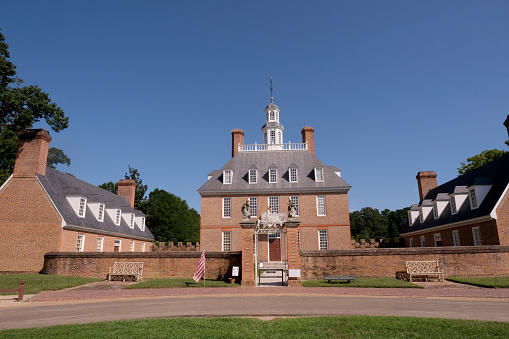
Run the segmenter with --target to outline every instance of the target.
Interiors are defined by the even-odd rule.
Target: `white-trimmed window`
[[[298,182],[297,169],[298,168],[290,168],[289,171],[289,180],[291,183],[295,183]]]
[[[87,199],[83,197],[80,198],[79,207],[78,215],[80,218],[84,218],[85,216],[86,205]]]
[[[257,182],[257,172],[259,172],[255,169],[251,169],[250,168],[248,177],[249,179],[249,183],[252,184],[256,184]]]
[[[98,215],[98,221],[103,222],[104,220],[104,215],[105,205],[103,204],[99,204]]]
[[[250,213],[252,217],[258,217],[258,201],[257,197],[249,197],[250,207]]]
[[[318,195],[317,197],[316,195],[317,212],[317,216],[326,216],[326,196],[324,195]]]
[[[469,191],[470,195],[471,207],[472,209],[476,209],[478,206],[475,190],[475,188]]]
[[[282,144],[282,132],[280,131],[279,130],[277,134],[278,136],[278,144]]]
[[[413,238],[410,238],[409,241],[409,245],[411,248],[414,247],[414,243]]]
[[[269,169],[269,183],[277,183],[277,169],[273,168]]]
[[[275,113],[274,111],[270,111],[269,114],[269,121],[273,121],[277,120],[275,118]]]
[[[84,250],[85,234],[78,234],[77,237],[77,242],[76,251],[79,252],[83,252]]]
[[[435,247],[440,247],[442,246],[441,233],[435,233],[434,236],[434,243]]]
[[[134,249],[135,245],[134,241],[130,241],[130,252],[134,252]]]
[[[132,213],[131,215],[129,227],[132,229],[134,229],[135,218],[135,214]]]
[[[121,252],[121,239],[115,239],[114,242],[114,252]]]
[[[269,144],[275,144],[276,140],[276,135],[274,130],[272,130],[268,133],[271,133],[269,134],[270,136],[270,140]]]
[[[479,227],[473,227],[472,230],[474,246],[481,246],[482,244],[482,240],[481,236],[480,229]]]
[[[279,213],[279,197],[277,196],[270,196],[269,199],[269,205],[271,212],[275,213]]]
[[[144,231],[145,229],[145,217],[142,217],[141,220],[141,231]]]
[[[230,184],[232,183],[233,171],[231,170],[224,170],[223,173],[223,184]]]
[[[222,232],[222,251],[231,251],[231,232],[229,231],[225,232]]]
[[[453,245],[456,246],[460,246],[459,230],[458,232],[458,230],[454,230],[452,231]]]
[[[104,237],[100,236],[98,237],[97,246],[97,252],[101,252],[103,251]]]
[[[299,196],[290,196],[290,199],[295,207],[296,211],[296,216],[297,216],[301,215],[299,213]]]
[[[421,247],[426,247],[425,237],[424,236],[420,236],[420,239]]]
[[[328,231],[326,230],[318,230],[319,240],[319,250],[328,250]]]
[[[433,207],[434,219],[438,219],[439,218],[438,207],[437,202],[435,201],[433,201]]]
[[[456,200],[454,195],[453,194],[450,198],[451,212],[452,214],[456,214],[457,212]]]
[[[301,249],[301,232],[302,231],[298,230],[298,247],[300,251]]]
[[[232,198],[230,197],[226,197],[222,199],[223,203],[222,209],[223,213],[223,218],[231,218],[231,212],[232,202]]]
[[[318,182],[322,182],[324,181],[323,168],[321,167],[317,167],[314,169],[315,175],[315,181]]]
[[[141,252],[145,252],[145,242],[142,242],[141,245]]]
[[[118,225],[116,226],[120,225],[121,219],[121,210],[119,209],[117,209],[116,214],[115,225]]]

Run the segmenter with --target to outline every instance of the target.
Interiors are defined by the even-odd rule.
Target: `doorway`
[[[273,233],[269,234],[269,261],[281,261],[281,234],[282,233],[278,232],[277,233]]]

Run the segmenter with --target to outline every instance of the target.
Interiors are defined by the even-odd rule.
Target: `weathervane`
[[[272,94],[274,89],[275,89],[272,84],[272,77],[270,77],[270,81],[271,85],[269,89],[271,93],[271,103],[273,100],[273,96]]]

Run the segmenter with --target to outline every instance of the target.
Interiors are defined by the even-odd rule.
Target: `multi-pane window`
[[[249,172],[249,183],[252,184],[256,184],[257,182],[257,170],[255,169],[250,169]]]
[[[134,228],[135,216],[135,214],[131,214],[130,222],[129,226],[132,230]]]
[[[141,231],[144,231],[145,229],[145,217],[142,217],[141,220]]]
[[[290,196],[290,199],[295,207],[296,211],[296,216],[297,216],[301,215],[299,213],[299,196]]]
[[[104,211],[105,205],[103,204],[99,204],[98,216],[98,220],[101,222],[105,221],[104,220]]]
[[[270,111],[269,116],[269,120],[271,121],[275,121],[275,113],[274,111]]]
[[[114,242],[114,251],[116,252],[120,252],[121,250],[121,239],[115,239]]]
[[[252,217],[258,217],[258,201],[257,197],[249,197],[250,207],[250,213]]]
[[[82,197],[81,199],[80,197],[79,208],[78,216],[82,218],[85,217],[86,200],[86,198]]]
[[[478,246],[482,245],[482,241],[481,237],[480,228],[478,227],[473,227],[472,230],[473,236],[474,246]]]
[[[119,209],[117,209],[116,214],[116,218],[115,223],[116,225],[120,225],[121,217],[121,210]]]
[[[79,252],[83,252],[84,250],[84,248],[85,234],[78,234],[77,241],[76,251]]]
[[[457,212],[457,210],[455,198],[456,197],[452,196],[450,198],[451,208],[452,214],[456,214]]]
[[[289,181],[293,183],[298,182],[297,172],[297,168],[290,168],[289,171]]]
[[[456,246],[460,246],[460,244],[459,231],[457,230],[453,230],[452,233],[453,241],[453,245]]]
[[[280,131],[278,131],[278,144],[282,144],[282,132]]]
[[[271,212],[275,213],[279,213],[279,197],[275,196],[270,196],[269,199],[269,205]]]
[[[142,242],[141,245],[141,252],[145,252],[145,242]]]
[[[231,251],[231,232],[229,231],[227,232],[222,232],[222,251]]]
[[[224,171],[223,172],[223,184],[231,184],[232,182],[233,171],[231,170],[226,170]]]
[[[470,194],[472,209],[476,209],[478,207],[477,202],[475,191],[475,189],[471,189],[473,190],[470,190]]]
[[[134,246],[134,241],[130,241],[130,252],[134,252],[134,248],[135,244]]]
[[[411,238],[410,237],[409,242],[410,247],[414,247],[414,245],[413,238]]]
[[[442,245],[441,234],[439,233],[435,233],[434,236],[434,241],[435,247],[441,247]]]
[[[277,181],[277,169],[273,168],[271,169],[269,169],[269,183],[276,183]]]
[[[437,219],[439,218],[438,209],[437,202],[435,201],[434,200],[433,205],[434,218]]]
[[[424,236],[420,236],[420,239],[421,247],[426,247],[425,237]]]
[[[316,167],[315,170],[315,181],[319,182],[323,182],[324,181],[323,168],[321,167]]]
[[[97,250],[98,252],[102,252],[103,250],[104,237],[100,236],[98,237],[97,246]]]
[[[227,198],[223,198],[223,218],[231,218],[231,210],[232,198],[230,197],[225,197]]]
[[[326,230],[318,230],[319,240],[319,250],[328,250],[328,231]]]
[[[316,196],[317,210],[317,215],[320,216],[326,216],[326,197],[323,195],[318,195],[320,196]]]
[[[272,130],[270,132],[270,142],[268,143],[272,144],[275,144],[276,139],[275,132],[276,131]]]

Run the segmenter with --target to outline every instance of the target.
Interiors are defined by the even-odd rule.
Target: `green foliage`
[[[143,212],[146,213],[146,193],[148,189],[148,186],[143,184],[140,174],[137,169],[133,168],[128,164],[128,170],[129,172],[125,174],[125,179],[132,179],[137,183],[135,194],[135,199],[134,208]],[[104,183],[98,186],[99,187],[115,194],[117,194],[118,190],[118,184],[110,181],[111,182]]]
[[[21,280],[25,280],[25,294],[35,294],[44,290],[60,290],[66,288],[78,286],[84,284],[103,280],[101,279],[71,276],[60,276],[40,274],[11,274],[7,275],[0,275],[0,284],[1,288],[11,289],[19,287]],[[18,292],[2,292],[1,294],[17,295]]]
[[[502,276],[498,277],[462,277],[446,278],[447,280],[455,282],[460,283],[477,286],[489,288],[509,288],[509,276]]]
[[[395,239],[398,239],[400,232],[404,225],[408,222],[408,218],[407,214],[408,208],[401,209],[394,211],[386,209],[381,212],[378,209],[369,207],[365,207],[358,211],[350,212],[350,224],[352,237],[355,239],[384,239],[389,242]]]
[[[54,147],[50,147],[48,151],[47,166],[52,168],[55,169],[57,164],[65,164],[70,165],[71,161],[68,157],[62,150]]]
[[[463,175],[488,163],[501,157],[509,152],[496,149],[491,150],[486,150],[477,155],[467,158],[467,162],[461,162],[461,167],[457,168],[459,175]]]
[[[104,183],[98,186],[99,187],[112,193],[117,194],[118,190],[118,186],[117,183],[114,183],[110,181],[111,182]]]
[[[175,195],[159,189],[154,189],[149,195],[146,205],[146,224],[154,236],[157,241],[168,242],[198,242],[200,235],[200,216],[197,211],[191,208],[187,205],[186,201]]]
[[[393,278],[357,278],[349,283],[345,282],[330,281],[330,283],[326,280],[314,280],[302,281],[302,286],[307,287],[350,287],[373,288],[424,288],[420,286],[406,281]]]
[[[53,131],[58,132],[68,127],[68,119],[62,109],[52,102],[47,93],[43,92],[38,86],[19,86],[24,82],[16,76],[16,66],[8,60],[10,56],[3,34],[0,31],[0,185],[11,175],[14,168],[18,139],[17,135],[24,129],[32,128],[34,124],[44,118]]]
[[[157,288],[172,288],[195,287],[239,287],[240,285],[236,283],[232,284],[228,282],[221,280],[217,280],[205,279],[205,286],[202,278],[197,284],[192,278],[187,279],[183,278],[173,278],[171,279],[152,279],[141,282],[123,287],[125,289],[134,289]]]

